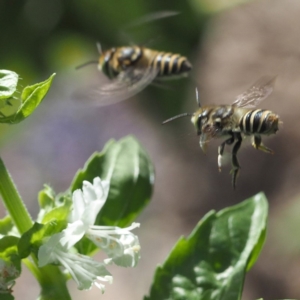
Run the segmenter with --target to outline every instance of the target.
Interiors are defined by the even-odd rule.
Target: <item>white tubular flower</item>
[[[69,249],[82,238],[91,225],[93,225],[99,212],[105,203],[108,195],[109,187],[109,181],[105,180],[101,181],[100,177],[95,177],[92,184],[86,181],[83,181],[83,186],[82,190],[75,190],[72,197],[73,203],[73,210],[71,214],[70,221],[67,227],[63,232],[65,236],[60,240],[61,244]]]
[[[72,277],[76,282],[80,290],[87,290],[91,288],[94,283],[103,293],[105,289],[105,285],[96,281],[100,281],[112,283],[112,277],[103,264],[95,261],[89,257],[84,255],[67,252],[66,247],[63,247],[60,242],[62,237],[61,233],[54,235],[49,239],[47,243],[40,247],[38,254],[39,263],[39,267],[42,267],[48,264],[53,263],[59,264],[66,268]]]
[[[104,292],[104,285],[96,282],[96,280],[111,282],[112,278],[105,268],[106,265],[110,263],[125,267],[135,267],[140,257],[140,247],[138,237],[130,231],[136,228],[141,224],[135,223],[126,228],[121,228],[113,226],[94,226],[97,215],[105,203],[108,195],[109,185],[109,181],[103,181],[98,177],[93,180],[93,184],[84,180],[82,190],[76,190],[73,194],[73,208],[67,228],[60,233],[53,235],[44,245],[40,247],[38,255],[40,268],[41,267],[51,263],[56,263],[62,265],[67,269],[78,285],[79,289],[90,289],[93,283]],[[109,258],[104,261],[104,264],[99,263],[86,256],[81,255],[68,252],[68,250],[84,237],[83,236],[87,237],[107,254]]]
[[[113,262],[117,265],[125,267],[135,267],[140,258],[140,247],[138,237],[130,231],[140,226],[140,223],[133,223],[132,225],[126,228],[122,228],[111,226],[90,226],[90,228],[86,234],[86,238],[87,237],[108,255],[109,259],[104,260],[107,264]]]

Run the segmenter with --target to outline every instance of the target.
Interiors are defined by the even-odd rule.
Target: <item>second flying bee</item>
[[[162,123],[164,124],[180,117],[191,116],[191,121],[195,127],[200,138],[200,146],[205,153],[208,141],[213,138],[227,137],[218,148],[218,164],[219,170],[221,170],[223,153],[226,144],[229,145],[234,144],[232,152],[232,182],[234,189],[236,185],[236,180],[240,167],[237,157],[237,153],[242,143],[243,137],[252,136],[253,140],[252,144],[254,148],[269,153],[273,153],[273,151],[262,144],[261,135],[268,135],[275,134],[278,130],[279,122],[279,116],[271,111],[264,109],[253,109],[257,104],[267,98],[273,90],[275,77],[265,76],[257,81],[247,90],[236,98],[232,105],[212,105],[201,107],[197,94],[197,100],[199,108],[195,113],[184,113],[167,120]]]
[[[100,55],[99,60],[89,62],[78,67],[79,68],[91,63],[98,63],[98,69],[108,77],[112,81],[108,84],[98,87],[94,94],[99,105],[106,105],[124,100],[138,93],[153,81],[157,81],[161,79],[172,79],[185,77],[192,68],[191,64],[186,57],[179,54],[175,54],[170,52],[163,52],[139,46],[131,46],[117,47],[102,51],[100,44],[97,44]]]
[[[99,69],[107,76],[112,79],[118,76],[124,72],[128,71],[141,70],[144,72],[148,70],[153,70],[156,78],[179,77],[187,75],[187,72],[191,70],[192,66],[186,57],[168,52],[162,52],[139,46],[133,46],[131,47],[127,46],[125,47],[113,48],[101,53],[99,60]]]

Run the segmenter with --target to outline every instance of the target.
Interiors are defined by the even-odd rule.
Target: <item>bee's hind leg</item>
[[[219,172],[221,172],[222,162],[222,158],[226,143],[227,145],[231,145],[234,142],[235,138],[234,140],[234,136],[231,132],[231,137],[223,142],[218,148],[218,164]]]
[[[236,186],[236,181],[237,177],[240,167],[237,157],[237,153],[240,148],[240,147],[242,143],[242,137],[240,133],[236,133],[235,136],[235,137],[237,140],[237,141],[234,146],[232,152],[232,171],[231,169],[232,177],[232,183],[234,190]]]
[[[260,135],[254,135],[252,145],[255,149],[263,151],[267,153],[274,154],[273,150],[272,150],[264,145],[263,146],[262,140]]]

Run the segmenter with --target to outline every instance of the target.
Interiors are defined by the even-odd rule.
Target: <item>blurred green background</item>
[[[59,192],[68,188],[76,171],[94,151],[100,151],[109,138],[117,139],[133,133],[147,150],[156,167],[156,183],[152,202],[139,218],[141,229],[137,231],[142,245],[142,260],[136,269],[113,269],[114,282],[102,297],[97,289],[87,292],[78,292],[74,283],[70,282],[73,299],[139,299],[148,292],[156,265],[162,263],[179,236],[188,234],[202,216],[211,209],[217,210],[239,202],[263,190],[270,201],[270,218],[267,242],[260,258],[246,278],[243,299],[300,298],[300,242],[299,193],[300,161],[299,157],[300,141],[299,121],[300,43],[298,31],[300,24],[300,4],[298,0],[227,1],[215,0],[164,1],[118,0],[103,1],[41,0],[2,0],[0,4],[1,43],[0,52],[1,68],[15,71],[21,75],[20,87],[47,79],[52,72],[58,72],[53,85],[45,100],[35,113],[21,125],[0,127],[0,148],[1,154],[34,218],[38,211],[36,197],[45,182]],[[242,167],[235,192],[231,186],[229,146],[222,173],[217,170],[217,150],[220,140],[211,142],[206,156],[201,152],[195,132],[187,117],[162,127],[161,121],[183,112],[193,112],[196,108],[194,89],[198,86],[201,102],[207,104],[229,104],[261,76],[268,74],[278,74],[275,91],[261,106],[279,114],[283,122],[278,135],[264,139],[265,144],[275,151],[275,156],[256,151],[246,141],[238,155]],[[129,100],[108,107],[95,107],[84,101],[78,103],[72,99],[75,91],[98,81],[99,74],[94,65],[75,71],[75,67],[86,61],[99,58],[95,44],[99,41],[104,49],[131,44],[145,44],[154,49],[179,53],[188,57],[194,67],[189,78],[168,82],[172,89],[164,89],[151,86]],[[32,276],[26,270],[14,288],[16,299],[34,299],[38,293],[38,287]],[[179,15],[128,28],[131,22],[156,11],[179,11]],[[5,211],[1,206],[0,217],[5,216]]]

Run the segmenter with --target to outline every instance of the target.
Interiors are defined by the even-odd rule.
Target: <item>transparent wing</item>
[[[166,18],[178,15],[181,12],[175,11],[157,11],[143,16],[137,19],[126,25],[124,26],[126,27],[123,28],[128,29],[136,27],[153,22],[157,20]]]
[[[157,70],[153,70],[152,68],[144,69],[129,68],[129,69],[119,74],[116,79],[111,80],[107,83],[104,84],[100,82],[98,86],[94,86],[82,92],[80,96],[76,96],[77,100],[91,102],[95,105],[100,106],[104,106],[109,105],[120,102],[129,98],[133,96],[141,91],[151,83],[155,78],[158,72]]]
[[[262,101],[268,97],[272,92],[274,87],[276,76],[268,76],[268,75],[262,77],[253,84],[252,84],[250,88],[248,89],[243,93],[237,96],[236,100],[234,101],[232,105],[237,107],[252,108],[256,106]]]

